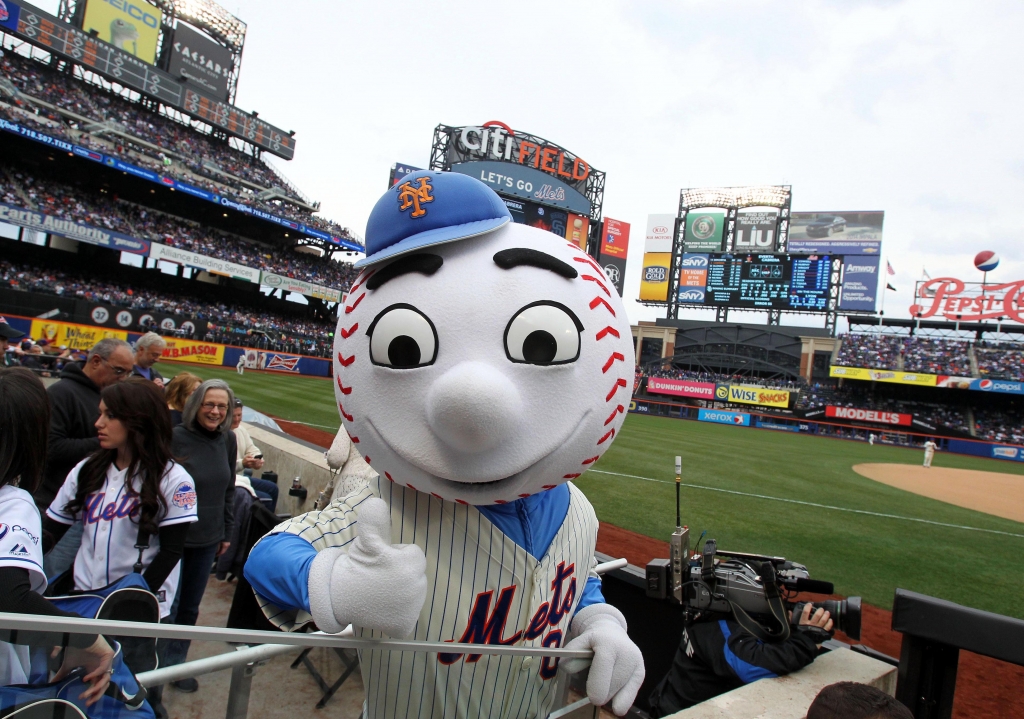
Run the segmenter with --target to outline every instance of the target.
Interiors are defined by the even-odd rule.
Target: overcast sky
[[[322,202],[323,214],[362,234],[369,211],[385,187],[392,162],[426,167],[433,128],[439,123],[462,125],[497,120],[563,145],[607,173],[604,214],[633,225],[625,294],[632,321],[664,315],[636,304],[647,214],[675,211],[681,187],[778,183],[793,185],[793,210],[885,210],[883,251],[897,272],[886,301],[886,315],[909,316],[913,284],[923,271],[980,280],[971,260],[980,249],[996,250],[1003,262],[989,279],[1005,281],[1024,276],[1019,229],[1014,220],[1024,187],[1024,142],[1021,137],[1024,4],[1010,1],[977,3],[913,0],[902,2],[551,2],[486,3],[224,0],[225,7],[249,24],[236,104],[297,135],[296,157],[276,164],[307,194]],[[814,318],[798,317],[792,324],[812,324]]]

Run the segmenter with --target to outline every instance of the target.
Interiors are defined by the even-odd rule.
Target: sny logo
[[[467,625],[458,643],[504,645],[513,645],[521,639],[533,640],[543,635],[542,646],[547,647],[560,647],[563,634],[562,629],[546,631],[548,627],[556,627],[572,610],[577,590],[577,582],[574,576],[575,564],[567,566],[562,562],[557,565],[555,578],[551,582],[552,593],[549,600],[540,605],[525,631],[521,630],[507,638],[502,638],[517,587],[513,585],[502,588],[493,612],[490,611],[494,590],[478,593]],[[545,656],[540,668],[540,677],[546,680],[556,676],[558,660]],[[464,655],[455,653],[438,653],[438,661],[446,666],[456,663]],[[471,654],[466,657],[466,663],[478,662],[481,654]],[[563,598],[562,591],[565,580],[569,580]]]
[[[419,186],[414,188],[411,182],[406,182],[399,186],[400,211],[404,211],[412,207],[414,208],[411,217],[416,218],[421,217],[427,214],[426,209],[422,208],[421,204],[432,202],[435,198],[430,194],[434,188],[429,183],[429,177],[421,177],[417,179]]]

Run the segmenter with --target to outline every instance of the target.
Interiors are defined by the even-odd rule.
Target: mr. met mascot
[[[643,658],[627,635],[623,614],[603,600],[594,554],[598,524],[592,505],[572,483],[608,449],[626,414],[634,372],[632,336],[623,305],[598,265],[577,247],[545,231],[513,223],[503,201],[483,183],[461,174],[421,171],[389,190],[373,208],[366,230],[367,253],[340,317],[335,340],[335,397],[351,443],[379,476],[324,508],[284,522],[254,547],[244,571],[270,620],[287,631],[312,621],[323,631],[335,634],[351,623],[360,637],[594,650],[587,688],[590,700],[624,716],[644,678]],[[368,719],[419,717],[546,717],[552,706],[557,660],[541,656],[372,651],[360,653]],[[586,660],[570,660],[569,671],[584,667]]]

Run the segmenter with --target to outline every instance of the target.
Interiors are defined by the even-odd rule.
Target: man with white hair
[[[148,332],[137,340],[134,346],[135,352],[134,365],[132,375],[139,376],[152,381],[160,387],[164,386],[165,382],[163,376],[154,368],[155,363],[159,361],[166,346],[166,341],[159,335],[154,332]]]

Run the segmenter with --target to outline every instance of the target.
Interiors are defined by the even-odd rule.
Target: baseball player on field
[[[335,390],[344,430],[378,477],[326,507],[281,524],[253,548],[244,571],[269,619],[284,630],[296,629],[312,621],[331,634],[352,623],[357,636],[529,647],[565,647],[595,651],[586,688],[591,701],[624,716],[644,679],[643,656],[627,635],[622,613],[604,601],[594,559],[598,523],[591,505],[571,481],[591,466],[610,445],[625,416],[634,370],[631,330],[621,300],[594,261],[577,247],[543,230],[513,224],[503,201],[483,183],[461,174],[423,171],[410,174],[377,202],[366,228],[367,255],[339,320],[335,343]],[[368,719],[416,717],[546,717],[552,708],[556,658],[377,650],[360,652]],[[576,672],[588,663],[573,659],[565,668]]]
[[[929,439],[924,444],[924,457],[923,466],[927,468],[931,467],[934,454],[937,448],[937,444],[933,440]]]

